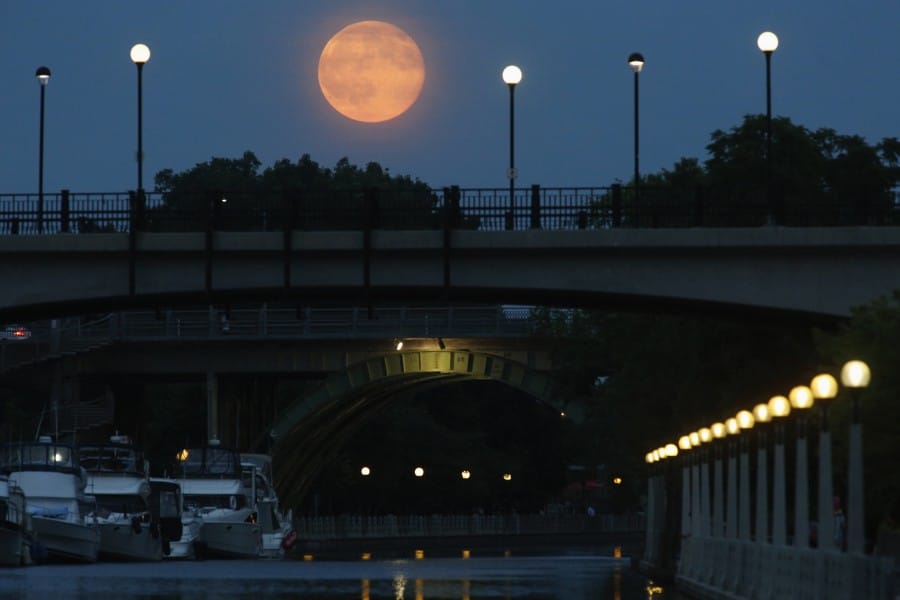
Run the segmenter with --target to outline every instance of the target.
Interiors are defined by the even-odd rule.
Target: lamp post
[[[137,155],[137,191],[139,196],[143,194],[142,175],[142,162],[143,158],[142,145],[142,71],[144,64],[148,62],[150,58],[150,50],[148,46],[142,43],[138,43],[133,46],[130,51],[130,57],[137,68],[137,140],[138,144]]]
[[[45,94],[45,90],[51,75],[50,69],[44,66],[37,68],[35,75],[40,83],[40,106],[39,129],[39,163],[38,186],[37,228],[39,233],[43,233],[43,210],[44,206],[43,185],[44,134]]]
[[[809,544],[808,469],[806,431],[805,416],[802,411],[811,408],[814,402],[814,398],[810,389],[805,386],[795,386],[788,395],[792,410],[799,411],[796,421],[797,426],[796,437],[796,460],[794,508],[794,547],[807,548]]]
[[[775,421],[775,437],[773,475],[773,498],[772,543],[779,546],[785,546],[787,542],[786,533],[786,486],[784,439],[784,424],[783,419],[791,413],[791,404],[785,396],[778,395],[770,398],[767,404],[772,417]]]
[[[833,496],[831,444],[828,417],[829,402],[837,395],[838,386],[834,377],[825,372],[814,377],[809,386],[815,399],[820,406],[821,418],[819,440],[818,516],[819,549],[834,549],[833,510],[832,500]]]
[[[639,76],[644,64],[644,58],[641,53],[634,52],[628,56],[628,63],[634,74],[634,181],[635,203],[637,203],[639,196]]]
[[[757,437],[758,441],[757,456],[756,499],[755,528],[755,538],[757,543],[766,543],[768,539],[768,466],[766,435],[765,429],[762,425],[772,420],[772,414],[767,403],[760,403],[753,407],[753,417],[757,426]]]
[[[650,564],[655,564],[656,544],[656,532],[655,519],[658,501],[656,495],[655,473],[653,467],[655,461],[652,451],[646,453],[645,460],[647,467],[647,519],[645,537],[645,544],[644,561]]]
[[[712,521],[711,536],[719,538],[724,537],[725,531],[723,478],[722,449],[722,443],[716,443],[714,447],[713,492]],[[727,433],[724,423],[716,422],[709,427],[715,440],[721,440],[725,438]]]
[[[678,446],[681,450],[684,458],[681,461],[681,473],[682,477],[681,494],[681,532],[682,537],[689,535],[691,522],[691,503],[690,452],[693,448],[689,435],[682,435],[678,441]]]
[[[864,484],[863,480],[862,433],[859,405],[859,394],[861,389],[868,387],[871,377],[870,369],[864,361],[852,360],[843,365],[840,376],[842,385],[850,390],[852,405],[852,418],[850,427],[849,448],[847,518],[847,551],[854,554],[863,554],[865,549],[864,518]]]
[[[738,538],[747,541],[751,539],[750,477],[749,450],[749,434],[740,438],[740,472],[738,506]],[[742,433],[753,428],[755,424],[754,414],[747,410],[740,410],[735,417]]]
[[[708,427],[703,427],[698,430],[700,441],[703,445],[700,457],[700,498],[699,507],[701,519],[698,534],[705,537],[710,536],[711,518],[710,493],[711,489],[710,482],[710,460],[712,456],[712,450],[710,446],[714,439],[711,429]]]
[[[740,432],[740,428],[735,417],[730,417],[725,422],[726,432],[730,436],[729,440],[727,474],[726,503],[726,538],[735,539],[738,537],[738,507],[737,496],[738,492],[737,477],[737,458],[735,450],[736,441],[734,437]]]
[[[757,46],[764,53],[766,64],[766,198],[770,224],[777,224],[773,208],[772,187],[772,159],[771,140],[772,136],[771,127],[771,57],[778,46],[778,38],[774,33],[767,31],[758,35]]]
[[[510,104],[509,115],[510,119],[509,132],[509,168],[507,173],[509,182],[509,214],[506,225],[506,229],[514,229],[515,209],[514,197],[516,173],[514,157],[514,94],[516,86],[522,81],[522,72],[520,68],[514,65],[509,65],[502,70],[502,81],[507,84],[509,91]]]
[[[692,446],[690,473],[690,494],[691,500],[690,509],[691,513],[690,528],[690,535],[696,537],[701,535],[702,525],[702,511],[700,477],[700,464],[702,460],[701,440],[699,435],[699,431],[694,431],[689,434],[689,440]]]

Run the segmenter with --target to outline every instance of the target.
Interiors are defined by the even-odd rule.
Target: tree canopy
[[[860,136],[840,134],[829,128],[811,130],[784,117],[772,119],[772,138],[771,175],[768,171],[766,139],[766,118],[762,115],[746,115],[741,123],[728,130],[713,131],[706,149],[709,157],[703,162],[693,157],[682,157],[672,167],[641,177],[641,206],[632,206],[631,214],[655,219],[657,225],[677,225],[687,219],[699,225],[763,225],[768,210],[773,207],[782,225],[884,224],[893,219],[893,191],[900,181],[900,140],[889,136],[873,146]]]
[[[295,162],[282,158],[266,169],[253,152],[247,151],[239,158],[215,157],[180,173],[165,168],[155,175],[155,190],[163,195],[161,205],[149,208],[148,215],[151,228],[177,229],[179,225],[196,228],[197,219],[214,219],[216,229],[242,229],[249,227],[265,230],[279,229],[287,225],[300,229],[361,229],[367,218],[379,217],[378,228],[434,228],[440,223],[438,200],[427,184],[406,175],[395,176],[375,161],[362,168],[350,163],[347,158],[341,158],[333,168],[322,167],[306,153]]]

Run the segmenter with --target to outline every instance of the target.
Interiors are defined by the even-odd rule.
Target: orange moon
[[[355,23],[343,28],[328,41],[321,54],[318,66],[318,82],[324,97],[335,110],[349,119],[367,123],[377,123],[395,118],[407,111],[418,98],[425,80],[425,67],[422,55],[414,40],[401,29],[389,23],[371,20]]]

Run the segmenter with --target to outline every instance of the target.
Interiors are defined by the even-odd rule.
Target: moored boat
[[[160,536],[159,522],[153,518],[150,508],[149,468],[141,452],[134,447],[127,436],[116,435],[111,437],[109,443],[99,444],[84,444],[79,447],[81,465],[88,474],[86,491],[96,499],[94,514],[101,533],[100,555],[102,559],[148,561],[161,560],[163,552],[163,546]]]
[[[165,557],[175,559],[187,559],[198,558],[195,544],[199,540],[202,526],[202,520],[195,509],[184,507],[181,485],[178,481],[165,478],[150,478],[151,496],[150,504],[152,513],[158,516],[163,543]]]
[[[84,494],[87,476],[79,463],[77,450],[73,447],[63,444],[54,443],[49,436],[41,436],[38,442],[22,442],[6,444],[0,448],[0,473],[8,475],[8,481],[18,486],[24,492],[26,510],[31,516],[35,538],[46,551],[49,559],[83,562],[93,562],[97,560],[100,543],[100,532],[92,518],[86,516],[90,511],[89,500]]]
[[[196,510],[202,521],[201,535],[197,543],[201,551],[211,556],[239,558],[253,558],[259,556],[262,544],[261,530],[256,509],[243,484],[240,457],[236,450],[220,447],[215,439],[208,446],[183,450],[179,455],[181,476],[178,480],[182,487],[185,507]]]
[[[272,468],[271,457],[265,454],[252,454],[242,453],[241,458],[245,487],[249,496],[254,499],[262,538],[260,558],[282,558],[286,550],[290,550],[296,543],[297,538],[292,526],[291,512],[283,513],[272,481]]]
[[[6,475],[0,475],[0,565],[17,566],[30,563],[30,549],[32,538],[31,518],[26,511],[25,496],[22,490],[15,483],[11,483]]]

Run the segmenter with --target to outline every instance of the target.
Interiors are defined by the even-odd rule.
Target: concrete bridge
[[[457,302],[540,304],[571,306],[652,306],[709,310],[760,310],[807,316],[846,317],[852,308],[900,286],[900,227],[783,228],[763,227],[748,229],[611,229],[560,231],[414,231],[252,232],[162,233],[31,236],[0,236],[0,322],[126,308],[227,302],[231,299],[303,298],[306,303],[350,305],[442,299]]]
[[[15,327],[23,336],[0,343],[0,371],[11,381],[37,381],[29,389],[50,398],[63,414],[61,431],[89,428],[112,419],[112,393],[82,401],[78,392],[83,381],[104,381],[126,395],[140,394],[141,382],[165,379],[205,384],[208,434],[234,444],[266,446],[292,435],[302,419],[313,423],[312,416],[336,407],[347,407],[374,395],[389,399],[392,394],[461,379],[495,380],[518,389],[548,407],[548,414],[580,418],[584,408],[559,394],[552,373],[555,368],[546,340],[535,329],[526,307],[457,306],[350,308],[304,308],[266,303],[260,305],[115,312],[95,319],[76,318],[55,319]],[[262,404],[228,407],[220,398],[220,379],[251,375],[318,382],[317,389],[284,408]],[[341,423],[329,421],[314,428],[334,442]],[[245,414],[241,420],[243,440],[230,440],[234,432],[234,410]]]

